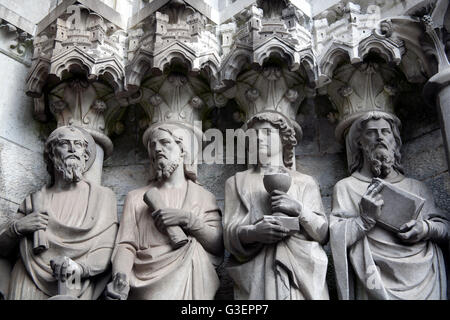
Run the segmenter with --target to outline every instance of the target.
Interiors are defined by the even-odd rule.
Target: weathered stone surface
[[[47,182],[48,176],[43,159],[42,153],[35,152],[0,138],[0,177],[3,177],[0,181],[0,197],[16,203],[21,203],[25,197],[27,195],[41,187],[45,183]]]
[[[215,195],[217,200],[223,200],[224,198],[225,181],[237,172],[245,170],[246,166],[241,165],[237,165],[205,164],[200,164],[198,170],[198,180],[204,187]]]
[[[314,109],[314,102],[310,99],[306,99],[300,108],[300,112],[296,118],[302,129],[303,135],[302,139],[298,141],[297,145],[295,149],[296,156],[301,155],[319,154],[319,142],[316,138],[320,130],[317,121],[317,115]]]
[[[20,16],[25,18],[31,22],[35,24],[45,17],[44,16],[48,14],[50,8],[53,4],[54,0],[48,1],[40,1],[38,6],[35,0],[24,0],[20,1],[10,0],[2,0],[0,4],[1,5]]]
[[[17,212],[19,205],[18,203],[15,203],[5,199],[1,198],[0,199],[0,209],[1,207],[0,214],[0,224],[9,216]]]
[[[322,192],[322,200],[325,210],[327,214],[330,214],[332,205],[332,197],[330,196],[324,196]]]
[[[296,160],[297,171],[313,176],[317,181],[320,187],[322,196],[323,197],[332,195],[333,188],[336,182],[347,176],[346,160],[344,155],[342,154],[329,154],[321,156],[305,156],[307,155],[297,156],[297,162]]]
[[[318,138],[319,140],[319,150],[321,154],[330,154],[343,153],[345,150],[344,146],[336,141],[335,134],[336,124],[333,124],[327,119],[322,118],[317,120],[317,124],[319,128]]]
[[[406,175],[421,180],[427,179],[443,172],[447,170],[447,164],[444,151],[442,136],[440,130],[435,130],[430,133],[409,141],[403,146],[402,155],[402,162],[403,162]]]
[[[46,133],[42,125],[33,120],[32,115],[32,99],[28,97],[24,94],[25,88],[25,80],[28,69],[22,64],[0,53],[0,69],[4,75],[8,76],[8,82],[0,86],[0,136],[8,140],[23,146],[28,149],[37,152],[42,151]]]
[[[223,263],[217,268],[217,272],[219,276],[220,282],[220,287],[216,294],[215,299],[218,300],[232,300],[234,296],[233,295],[233,283],[226,269],[230,256],[230,253],[225,250]]]
[[[440,128],[436,108],[427,105],[421,96],[422,86],[418,86],[416,85],[406,92],[400,94],[396,101],[396,113],[402,122],[402,130],[401,130],[403,142],[405,144],[410,140],[418,138]]]
[[[111,188],[116,194],[117,200],[119,206],[123,206],[125,198],[128,192],[135,189],[139,188],[148,184],[149,175],[148,168],[142,165],[128,165],[126,166],[117,166],[105,167],[103,168],[102,183],[103,186]],[[118,212],[120,218],[122,211]]]
[[[450,176],[448,170],[436,176],[431,178],[424,181],[427,185],[432,191],[435,202],[438,207],[448,213],[447,214],[448,218],[450,218]]]

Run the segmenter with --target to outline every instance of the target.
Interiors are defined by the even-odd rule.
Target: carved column
[[[450,65],[447,52],[450,50],[450,23],[447,21],[450,14],[450,7],[448,1],[438,1],[433,13],[431,16],[424,16],[422,20],[425,24],[426,32],[432,40],[435,49],[434,54],[437,61],[438,67],[437,73],[431,77],[425,85],[423,93],[428,104],[437,106],[440,120],[442,136],[443,136],[448,166],[450,169]]]
[[[34,112],[35,118],[41,121],[47,121],[49,113],[56,119],[57,127],[70,124],[82,127],[92,135],[97,144],[97,157],[91,168],[86,174],[87,178],[100,183],[103,163],[104,158],[112,153],[113,145],[108,135],[111,131],[111,127],[119,112],[120,107],[126,105],[126,99],[121,99],[120,95],[123,88],[124,72],[123,60],[126,33],[91,9],[81,5],[70,5],[62,15],[42,26],[42,21],[34,42],[34,52],[31,69],[27,79],[27,95],[34,97]]]
[[[307,95],[312,96],[316,92],[313,88],[317,77],[315,69],[315,56],[313,48],[313,38],[311,32],[311,19],[295,6],[288,1],[279,0],[275,1],[261,0],[235,16],[236,21],[221,28],[222,44],[225,48],[223,57],[224,61],[220,71],[220,83],[216,88],[216,106],[225,106],[227,99],[234,99],[245,115],[245,121],[262,112],[273,112],[283,116],[294,129],[298,142],[302,136],[302,129],[295,119],[301,103]],[[230,44],[230,32],[235,28],[234,42]]]
[[[359,117],[365,113],[372,111],[380,111],[394,114],[393,98],[397,92],[396,84],[398,76],[394,70],[385,64],[380,64],[372,62],[366,62],[354,65],[345,65],[335,70],[332,82],[327,86],[327,92],[337,111],[336,117],[338,122],[335,132],[336,137],[338,141],[345,141],[347,153],[347,160],[350,161],[351,157],[349,153],[347,133],[352,123]]]
[[[148,119],[141,119],[141,127],[148,127],[143,140],[151,128],[163,123],[169,123],[186,128],[195,134],[197,141],[191,154],[197,155],[202,145],[202,132],[201,123],[202,109],[214,107],[213,93],[211,89],[211,83],[216,82],[215,77],[221,61],[219,42],[215,34],[215,27],[210,20],[188,4],[182,1],[171,1],[150,15],[144,18],[129,30],[130,38],[128,52],[129,62],[126,69],[127,88],[132,95],[134,101],[142,106],[147,115]]]

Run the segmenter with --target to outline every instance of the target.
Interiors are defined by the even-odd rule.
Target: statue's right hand
[[[129,284],[127,280],[127,276],[123,273],[119,272],[114,275],[113,280],[113,281],[108,284],[106,290],[106,299],[109,300],[127,300],[130,288]]]
[[[264,216],[264,218],[260,221],[251,227],[248,232],[249,240],[252,242],[257,242],[267,244],[271,244],[276,243],[282,240],[289,235],[289,230],[281,225],[280,222],[275,219],[271,216]]]
[[[38,212],[34,212],[30,214],[23,217],[15,222],[15,226],[18,232],[24,235],[34,232],[41,229],[45,230],[48,224],[49,217],[47,211],[42,211]]]
[[[380,193],[384,186],[381,181],[376,181],[370,185],[363,196],[360,202],[361,217],[363,221],[368,227],[372,227],[380,216],[382,207],[384,203],[382,196]]]

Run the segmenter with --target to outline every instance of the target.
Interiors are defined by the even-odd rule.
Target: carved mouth
[[[155,158],[159,160],[159,159],[163,158],[168,159],[167,156],[166,156],[163,154],[157,154]]]
[[[79,157],[75,155],[70,155],[65,158],[66,159],[75,159],[80,160],[80,157]]]

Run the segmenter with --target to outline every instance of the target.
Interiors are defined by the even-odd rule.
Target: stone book
[[[390,231],[398,233],[402,225],[412,220],[417,218],[425,202],[425,199],[397,187],[392,184],[378,179],[384,186],[380,193],[383,198],[384,204],[377,222],[380,226]]]
[[[300,227],[299,218],[297,217],[293,217],[287,216],[283,214],[273,213],[275,214],[270,215],[273,219],[277,220],[280,224],[282,226],[288,229],[289,229],[289,233],[290,235],[300,231]]]

